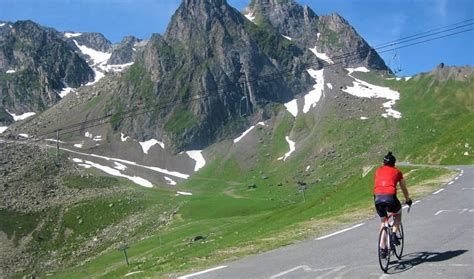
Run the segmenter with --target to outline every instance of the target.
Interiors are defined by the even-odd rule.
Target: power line
[[[177,100],[158,105],[153,105],[146,107],[136,107],[124,112],[119,113],[121,116],[118,120],[123,120],[130,117],[145,114],[156,110],[174,106],[178,103],[186,103],[215,96],[202,94],[188,99]],[[53,131],[37,135],[37,137],[41,137],[55,133],[57,130],[64,131],[60,135],[68,134],[109,123],[111,122],[111,119],[104,121],[118,113],[113,113],[97,118],[88,120],[59,128],[58,128]],[[213,92],[221,90],[231,86],[236,87],[250,83],[259,82],[257,81],[268,82],[273,81],[281,78],[281,76],[292,72],[295,70],[291,69],[276,73],[268,74],[249,80],[231,83],[208,90],[202,90],[197,93]],[[456,35],[474,30],[473,28],[452,33],[405,45],[402,45],[378,52],[379,53],[384,53],[424,43],[431,41]],[[367,54],[373,50],[370,48],[357,53],[349,53],[344,56],[332,57],[336,60],[342,60],[322,67],[329,67],[339,65],[348,61],[343,58],[349,58],[352,56],[359,55],[359,57],[351,58],[349,61],[355,60]],[[462,27],[456,27],[443,31],[434,33],[430,35],[423,35],[415,38],[407,39],[408,37],[402,38],[403,43],[414,41],[433,35],[455,30]],[[308,63],[302,64],[302,70],[297,70],[296,73],[308,70],[311,66],[320,65],[320,61],[313,63]],[[474,23],[462,25],[463,28],[474,24]],[[93,125],[87,125],[95,122],[100,122]],[[81,127],[79,129],[72,129],[77,127]],[[392,46],[394,41],[390,41]],[[420,34],[426,34],[428,31]],[[472,21],[473,19],[466,21]],[[385,46],[379,48],[385,48]]]

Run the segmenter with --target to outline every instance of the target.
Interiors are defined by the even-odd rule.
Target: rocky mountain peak
[[[253,0],[243,13],[250,14],[256,19],[252,20],[257,24],[269,24],[275,28],[279,33],[288,37],[301,47],[305,47],[309,44],[308,39],[314,37],[317,32],[317,26],[318,16],[307,6],[300,5],[292,0]]]
[[[447,66],[443,63],[440,63],[437,67],[432,70],[428,75],[433,77],[437,80],[442,81],[452,80],[463,81],[467,81],[471,79],[473,77],[474,73],[474,68],[467,66],[460,67],[452,66]]]
[[[173,16],[169,25],[165,33],[164,37],[167,42],[178,42],[176,41],[186,42],[193,38],[199,37],[202,38],[207,38],[209,33],[215,25],[227,25],[231,20],[242,25],[244,21],[243,16],[236,10],[227,4],[227,1],[223,0],[184,0]]]

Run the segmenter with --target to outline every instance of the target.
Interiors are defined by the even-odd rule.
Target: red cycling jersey
[[[376,170],[375,175],[374,195],[392,195],[396,194],[396,188],[397,184],[403,177],[401,171],[394,167],[384,165]]]

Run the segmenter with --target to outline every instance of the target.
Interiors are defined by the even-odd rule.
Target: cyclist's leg
[[[392,232],[396,233],[401,223],[402,217],[402,207],[400,202],[396,196],[397,195],[394,195],[394,199],[392,204],[389,209],[390,211],[396,214],[394,217],[394,223],[392,228]]]
[[[375,195],[374,197],[375,206],[378,216],[379,214],[380,219],[381,223],[380,221],[379,234],[380,232],[384,228],[384,224],[386,217],[387,219],[387,207],[386,203],[382,202],[379,201]],[[385,250],[387,241],[386,240],[387,235],[384,233],[381,238],[380,248]]]

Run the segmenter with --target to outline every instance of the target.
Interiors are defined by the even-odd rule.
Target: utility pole
[[[297,184],[298,184],[298,188],[299,192],[301,192],[303,196],[303,200],[304,202],[306,201],[305,192],[306,188],[307,190],[307,184],[304,182],[302,182],[298,181]]]
[[[59,128],[56,132],[56,158],[59,162]]]
[[[124,253],[125,260],[127,264],[128,266],[129,264],[128,258],[126,250],[129,248],[127,244],[120,244],[117,248],[117,250],[125,252]]]

